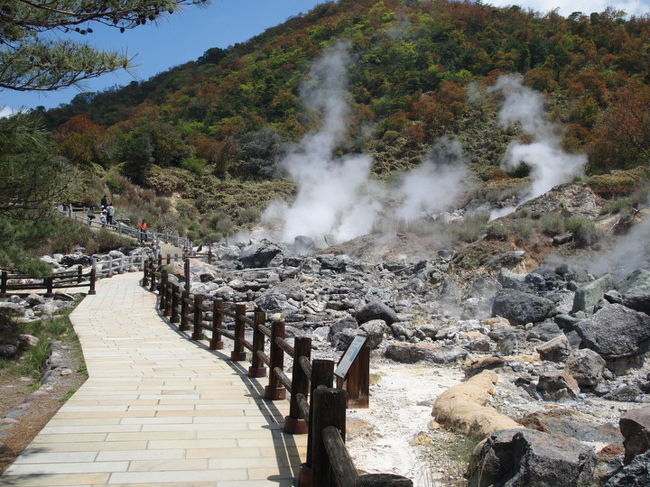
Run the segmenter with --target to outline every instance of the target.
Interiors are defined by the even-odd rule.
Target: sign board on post
[[[366,336],[357,335],[348,346],[344,352],[334,372],[334,375],[343,380],[345,380],[350,369],[366,342],[368,337]]]
[[[352,408],[369,408],[369,362],[370,350],[366,343],[368,338],[367,336],[356,336],[346,349],[339,362],[334,373],[337,378],[337,387],[347,390],[347,407]]]

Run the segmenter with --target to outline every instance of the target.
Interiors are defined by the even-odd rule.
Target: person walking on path
[[[147,241],[147,223],[144,218],[141,223],[139,225],[139,238],[140,242],[144,242]]]
[[[92,205],[90,208],[89,206],[87,213],[87,217],[88,225],[91,226],[92,222],[92,220],[95,218],[94,213]]]
[[[102,209],[104,209],[108,206],[108,202],[107,197],[105,194],[101,199],[101,205]]]
[[[107,212],[105,209],[101,211],[100,218],[99,220],[102,227],[105,227],[107,222]]]
[[[115,208],[110,201],[107,207],[107,222],[110,226],[114,224],[113,219],[115,211]]]

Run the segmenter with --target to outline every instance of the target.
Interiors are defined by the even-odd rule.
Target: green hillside
[[[122,206],[183,231],[188,227],[195,237],[212,231],[212,237],[255,220],[257,211],[274,196],[290,197],[294,187],[276,170],[285,144],[318,127],[318,115],[303,108],[299,91],[314,59],[327,47],[340,40],[350,41],[353,60],[349,68],[349,98],[351,110],[346,139],[339,151],[371,153],[375,160],[374,170],[381,178],[415,163],[439,135],[455,135],[462,143],[476,173],[485,181],[509,179],[498,167],[508,142],[519,133],[502,129],[496,124],[497,96],[486,98],[483,103],[469,103],[468,90],[492,85],[501,73],[521,73],[527,85],[545,93],[551,117],[564,126],[564,150],[589,154],[588,172],[595,175],[649,164],[650,153],[650,17],[624,19],[622,12],[575,13],[565,18],[553,12],[543,15],[516,7],[498,8],[470,2],[344,0],[323,4],[304,15],[290,19],[247,42],[224,49],[209,49],[203,56],[144,82],[105,92],[80,94],[68,105],[44,113],[60,153],[86,172],[88,183],[80,199],[94,200],[108,190]],[[147,191],[131,186],[132,182],[154,191]],[[175,194],[173,201],[160,199]]]

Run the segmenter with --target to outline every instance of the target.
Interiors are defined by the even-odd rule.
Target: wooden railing
[[[61,214],[69,217],[75,220],[96,228],[106,228],[119,234],[131,237],[136,239],[140,239],[142,235],[141,231],[137,228],[128,225],[122,222],[118,221],[112,224],[105,223],[103,224],[98,221],[98,213],[94,213],[95,218],[89,224],[87,215],[89,207],[60,206],[58,209]],[[159,242],[164,242],[178,247],[188,252],[191,251],[192,243],[187,237],[161,232],[155,232],[148,230],[145,233],[147,241],[151,241],[155,248],[159,247]]]
[[[45,297],[53,297],[53,289],[79,288],[89,286],[88,294],[92,295],[96,294],[95,286],[97,275],[94,265],[87,274],[83,274],[81,264],[74,270],[54,273],[52,276],[41,278],[35,278],[27,275],[15,274],[10,274],[5,270],[0,273],[0,298],[8,297],[8,290],[19,290],[23,291],[46,289]],[[12,282],[10,281],[31,281],[29,282]]]
[[[289,414],[285,419],[283,431],[293,434],[308,434],[307,460],[301,469],[297,484],[301,487],[347,487],[368,486],[405,487],[414,485],[409,479],[398,475],[384,474],[359,475],[345,447],[345,422],[347,399],[347,391],[333,388],[335,362],[311,358],[311,337],[295,337],[292,344],[286,339],[284,320],[269,320],[265,312],[258,309],[249,312],[245,303],[230,303],[216,298],[209,304],[206,296],[190,293],[190,260],[184,260],[183,287],[169,279],[168,271],[162,266],[163,259],[159,256],[156,261],[149,259],[145,265],[142,285],[153,292],[159,291],[159,311],[182,331],[191,331],[191,339],[197,341],[208,339],[210,350],[224,350],[224,336],[233,342],[230,359],[234,361],[244,361],[250,356],[249,376],[257,378],[268,376],[268,383],[263,391],[265,399],[274,401],[286,398],[289,391]],[[285,372],[285,356],[292,358],[291,378]],[[232,330],[226,326],[226,320],[232,320]],[[167,265],[172,261],[167,255]]]

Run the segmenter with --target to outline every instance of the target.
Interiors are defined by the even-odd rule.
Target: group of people
[[[104,195],[101,200],[101,212],[99,217],[99,221],[102,227],[104,227],[108,224],[113,226],[114,222],[115,208],[107,199],[106,195]],[[90,206],[87,212],[88,225],[91,225],[95,217],[94,206]]]
[[[99,221],[102,227],[104,227],[108,224],[113,226],[114,222],[115,208],[107,199],[106,195],[104,195],[101,200],[101,212],[99,217]],[[140,242],[144,242],[148,241],[147,222],[143,219],[141,223],[138,226],[139,233],[138,238]],[[90,226],[95,217],[94,206],[89,207],[87,212],[88,224]]]

